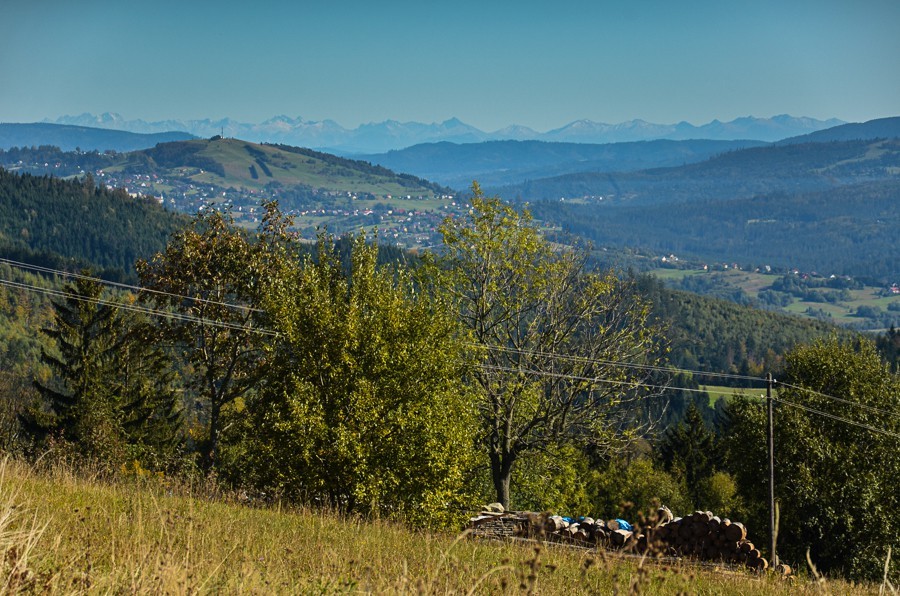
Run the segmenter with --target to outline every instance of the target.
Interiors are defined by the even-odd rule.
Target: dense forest
[[[530,205],[536,217],[567,232],[587,239],[599,246],[641,248],[653,254],[672,254],[713,262],[736,262],[749,268],[767,265],[870,279],[883,283],[894,283],[899,272],[893,256],[896,238],[895,231],[900,225],[900,204],[896,201],[900,182],[893,180],[854,185],[795,195],[779,193],[738,200],[697,200],[650,207],[579,204],[568,202],[538,202]]]
[[[154,253],[162,248],[170,235],[187,221],[185,217],[164,210],[155,200],[148,198],[134,198],[121,190],[112,191],[96,187],[93,177],[89,175],[82,179],[64,180],[46,176],[18,175],[0,169],[0,250],[6,258],[69,268],[90,265],[108,278],[134,278],[134,264],[137,259]]]
[[[783,369],[783,355],[798,345],[810,343],[816,339],[833,335],[848,338],[855,334],[825,322],[801,318],[742,306],[733,302],[665,288],[659,280],[652,276],[639,276],[638,281],[639,292],[653,303],[655,315],[665,324],[670,348],[669,359],[678,368],[716,373],[723,372],[762,377],[768,372],[778,375]],[[707,380],[706,384],[729,384],[728,379],[714,383]]]

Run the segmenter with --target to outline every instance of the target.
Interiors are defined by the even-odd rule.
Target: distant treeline
[[[77,175],[83,172],[92,172],[110,166],[120,158],[118,153],[111,151],[101,152],[95,151],[86,152],[72,151],[64,152],[58,146],[42,145],[35,147],[15,147],[8,150],[0,150],[0,166],[17,168],[21,171],[34,174],[49,174],[59,177]]]

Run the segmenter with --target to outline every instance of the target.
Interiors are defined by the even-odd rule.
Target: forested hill
[[[849,123],[778,141],[776,145],[785,145],[815,142],[823,142],[857,140],[870,140],[900,137],[900,116],[873,120],[862,123]]]
[[[171,233],[186,223],[187,217],[166,211],[154,199],[134,198],[120,190],[111,191],[96,187],[90,175],[78,181],[11,173],[0,168],[0,256],[55,267],[62,265],[67,267],[90,266],[101,270],[103,275],[110,278],[133,278],[134,264],[138,258],[146,258],[163,249]]]
[[[604,204],[655,205],[688,201],[750,198],[757,195],[777,192],[788,193],[820,191],[848,184],[895,179],[900,165],[900,139],[891,139],[825,142],[751,148],[726,153],[704,162],[672,168],[653,169],[630,173],[582,173],[530,181],[519,185],[498,188],[491,191],[509,199],[517,198],[530,201],[589,198],[595,200],[602,198]]]
[[[381,154],[360,156],[360,158],[398,171],[407,172],[460,189],[468,188],[476,179],[483,186],[495,186],[565,174],[590,171],[621,172],[682,165],[701,161],[728,151],[766,145],[762,141],[674,140],[659,140],[600,144],[510,140],[460,144],[447,142],[422,144]]]
[[[46,145],[58,147],[64,151],[72,151],[77,148],[83,151],[107,151],[126,152],[152,147],[159,143],[188,140],[196,137],[184,132],[166,132],[146,134],[78,126],[43,123],[0,123],[0,149],[9,149],[15,147],[26,147]]]
[[[637,279],[638,292],[653,304],[655,315],[667,328],[666,336],[670,346],[669,358],[673,365],[680,368],[710,372],[722,372],[761,377],[767,372],[778,373],[782,370],[784,354],[799,344],[811,343],[814,339],[832,336],[851,337],[854,333],[828,323],[754,308],[723,300],[667,288],[656,278],[645,274]],[[719,384],[708,379],[697,379],[700,384]]]
[[[900,269],[896,255],[897,231],[900,226],[900,179],[850,185],[799,194],[776,193],[735,200],[693,200],[659,206],[603,206],[573,202],[534,202],[531,208],[536,217],[603,247],[635,247],[655,255],[671,254],[708,262],[735,262],[747,266],[769,266],[874,279],[888,284],[897,282]]]

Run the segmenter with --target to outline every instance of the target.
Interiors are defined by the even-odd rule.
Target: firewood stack
[[[530,515],[516,512],[506,512],[500,503],[490,503],[479,514],[469,520],[469,529],[474,536],[496,539],[501,538],[524,537],[529,535],[531,526]]]
[[[679,556],[717,562],[722,561],[734,564],[743,564],[752,569],[761,570],[767,569],[769,563],[761,555],[759,550],[747,538],[747,530],[742,523],[720,518],[709,511],[696,511],[691,515],[652,527],[644,527],[643,538],[638,538],[638,552],[652,551],[664,555]]]
[[[548,540],[566,542],[590,546],[600,546],[608,548],[620,549],[631,543],[633,538],[633,531],[621,528],[616,520],[602,521],[587,517],[571,521],[556,515],[534,521],[531,528],[531,534],[535,537],[543,537]]]
[[[739,564],[761,571],[768,568],[768,564],[754,544],[747,539],[747,530],[742,523],[719,517],[708,511],[697,511],[683,518],[673,518],[667,508],[661,508],[656,522],[629,529],[623,528],[617,520],[604,521],[586,517],[575,520],[554,515],[502,511],[492,505],[469,522],[473,535],[493,538],[516,537],[529,538],[652,555],[682,557],[706,561]]]

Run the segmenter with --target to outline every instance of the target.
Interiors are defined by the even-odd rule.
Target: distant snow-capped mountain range
[[[186,132],[203,138],[219,134],[255,142],[281,143],[326,150],[343,154],[376,153],[403,148],[422,143],[437,142],[471,143],[498,140],[531,140],[586,143],[610,143],[662,139],[681,140],[694,139],[775,141],[837,126],[846,123],[837,119],[822,120],[784,115],[769,118],[743,117],[727,122],[716,120],[697,127],[685,121],[675,124],[656,124],[640,120],[609,124],[580,119],[560,128],[541,133],[525,126],[515,125],[491,132],[485,132],[454,118],[438,123],[401,122],[393,120],[361,125],[354,129],[346,129],[333,120],[307,121],[299,117],[277,116],[258,124],[239,122],[233,119],[169,120],[149,122],[140,119],[128,120],[116,113],[105,113],[99,116],[85,113],[78,116],[64,116],[44,122],[122,130],[139,133]]]

